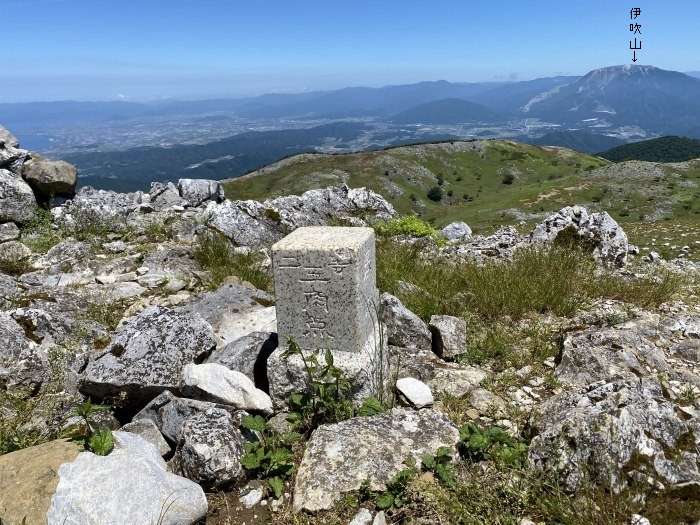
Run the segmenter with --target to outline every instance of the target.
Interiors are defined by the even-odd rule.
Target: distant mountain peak
[[[684,73],[662,69],[651,65],[639,65],[626,64],[622,65],[610,66],[593,70],[588,73],[580,79],[581,84],[590,83],[601,85],[608,84],[615,81],[628,82],[631,80],[643,81],[647,79],[654,78],[687,77]]]

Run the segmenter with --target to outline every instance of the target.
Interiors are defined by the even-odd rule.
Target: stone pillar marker
[[[300,356],[282,358],[281,353],[287,348],[287,338],[291,337],[306,355],[319,350],[319,360],[324,361],[325,350],[331,350],[336,368],[342,370],[352,387],[352,399],[357,402],[369,396],[382,397],[387,390],[388,370],[388,352],[381,335],[378,317],[379,299],[376,283],[376,262],[374,229],[365,227],[301,227],[272,246],[272,262],[275,285],[277,328],[280,348],[268,358],[267,367],[270,395],[276,408],[286,407],[292,392],[307,391],[309,387],[307,374]]]
[[[272,259],[275,287],[278,335],[282,345],[290,335],[304,351],[329,349],[334,352],[360,353],[368,344],[375,345],[376,311],[379,301],[376,285],[375,248],[374,229],[364,227],[301,227],[272,246]]]

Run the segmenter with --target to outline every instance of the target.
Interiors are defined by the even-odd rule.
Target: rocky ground
[[[478,429],[502,428],[525,464],[523,468],[556,473],[562,491],[575,494],[595,484],[615,494],[633,491],[640,505],[654,494],[670,494],[682,503],[700,499],[700,311],[690,289],[661,305],[644,307],[615,300],[597,300],[567,320],[536,312],[529,322],[546,327],[558,351],[516,369],[469,362],[464,356],[471,333],[464,318],[439,314],[423,321],[390,293],[381,295],[382,319],[392,368],[384,405],[365,412],[350,408],[346,419],[302,431],[305,437],[283,448],[294,403],[269,397],[271,390],[291,391],[294,380],[280,371],[273,288],[242,274],[216,282],[217,267],[201,256],[203,240],[218,232],[229,241],[230,255],[243,257],[263,275],[270,269],[270,246],[296,228],[311,225],[365,225],[397,216],[390,204],[373,191],[338,186],[260,202],[227,200],[216,181],[182,180],[177,184],[155,184],[149,193],[122,194],[84,189],[74,195],[75,180],[65,166],[36,167],[40,162],[0,128],[0,454],[0,522],[5,523],[164,523],[310,523],[318,515],[321,523],[422,523],[416,515],[359,496],[360,505],[343,505],[359,493],[402,495],[393,490],[408,459],[418,466],[428,457],[448,457],[461,468],[484,469],[463,456]],[[506,227],[489,237],[473,236],[467,225],[455,222],[440,232],[440,242],[404,237],[403,242],[424,244],[423,253],[454,262],[507,260],[522,247],[547,246],[568,235],[589,242],[598,264],[622,279],[641,278],[662,268],[693,280],[697,270],[689,261],[641,260],[620,227],[605,213],[588,214],[584,208],[568,207],[542,221],[528,236]],[[291,467],[275,490],[272,460],[250,469],[250,442],[289,451],[274,461]],[[85,451],[69,438],[102,432],[103,442],[90,441]],[[68,199],[48,212],[36,206],[58,194]],[[512,523],[528,524],[540,519],[524,508]],[[617,522],[644,524],[646,517],[630,513]],[[110,407],[85,413],[87,399]],[[691,508],[678,524],[700,520]],[[246,416],[260,416],[267,422],[259,429]],[[99,455],[105,440],[114,442],[108,455]],[[50,186],[62,177],[64,186]]]

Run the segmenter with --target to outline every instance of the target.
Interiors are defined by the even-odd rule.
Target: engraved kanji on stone
[[[353,263],[352,256],[343,253],[343,250],[334,250],[331,254],[331,262],[329,265],[329,267],[333,268],[336,274],[341,274],[345,268]]]
[[[334,337],[328,333],[326,328],[327,322],[322,317],[310,316],[306,322],[307,330],[303,335],[306,336],[312,335],[314,337],[327,338],[334,339]]]
[[[303,311],[307,311],[311,308],[321,308],[326,313],[328,313],[328,295],[318,291],[303,291],[306,301],[306,306]]]
[[[301,227],[276,243],[271,250],[275,283],[277,331],[280,340],[285,341],[290,337],[298,342],[300,347],[310,351],[319,350],[335,352],[370,353],[375,347],[378,336],[376,325],[371,318],[372,306],[379,303],[375,273],[375,245],[374,230],[364,227]],[[289,268],[296,262],[300,263],[299,267]]]
[[[305,266],[305,275],[299,281],[303,283],[306,282],[320,282],[327,283],[331,280],[323,277],[323,266]]]

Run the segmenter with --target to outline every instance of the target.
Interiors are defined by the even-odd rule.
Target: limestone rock
[[[502,226],[492,235],[486,237],[482,236],[477,236],[462,242],[446,248],[447,253],[454,253],[457,257],[482,262],[488,259],[511,259],[517,249],[527,245],[527,240],[512,226]]]
[[[41,199],[47,202],[53,195],[62,196],[71,196],[75,193],[78,171],[74,166],[64,161],[47,160],[32,154],[32,158],[25,162],[22,169],[22,175],[27,182]]]
[[[382,311],[382,320],[387,329],[387,340],[390,345],[409,348],[431,348],[431,334],[426,324],[415,314],[409,310],[395,297],[387,293],[383,293],[380,299]]]
[[[564,339],[561,352],[561,360],[555,371],[556,378],[568,385],[583,386],[600,381],[610,381],[620,379],[632,380],[645,374],[648,367],[663,373],[671,379],[682,379],[668,363],[664,351],[656,345],[671,337],[670,331],[664,329],[663,323],[670,320],[660,320],[659,315],[645,314],[638,319],[610,327],[593,327],[585,330],[569,333]]]
[[[387,482],[399,471],[405,468],[404,459],[413,458],[418,464],[423,455],[436,452],[439,447],[444,446],[454,451],[459,438],[459,433],[456,427],[443,416],[428,409],[418,411],[399,409],[395,409],[377,416],[355,418],[331,425],[322,425],[311,436],[298,471],[294,490],[293,509],[297,512],[303,509],[313,511],[328,509],[346,493],[359,489],[365,479],[369,479],[373,490],[384,490]]]
[[[439,232],[442,237],[451,242],[459,242],[471,238],[472,234],[471,228],[465,223],[461,221],[455,221],[446,226]]]
[[[16,138],[6,129],[0,126],[0,169],[5,169],[11,172],[21,178],[21,169],[23,164],[27,157],[29,152],[25,150],[19,149],[19,144]]]
[[[695,439],[687,439],[698,430],[697,421],[676,413],[676,406],[664,398],[664,390],[655,378],[643,377],[629,380],[602,381],[556,395],[537,407],[531,417],[530,423],[536,435],[529,447],[529,459],[535,467],[556,470],[563,489],[574,492],[589,480],[608,486],[617,494],[631,482],[660,483],[669,490],[681,489],[691,497],[700,497],[700,473],[698,469],[698,451]]]
[[[368,345],[359,352],[337,352],[333,354],[334,366],[342,371],[344,375],[350,382],[352,399],[358,402],[369,396],[379,397],[385,388],[389,378],[388,350],[379,351],[379,341],[376,346]],[[310,388],[307,372],[300,356],[296,355],[286,358],[280,356],[288,346],[283,344],[269,356],[267,364],[267,371],[269,383],[269,393],[275,408],[283,409],[287,408],[291,394],[295,392],[308,392]],[[318,358],[322,367],[326,364],[324,353],[320,353]]]
[[[31,338],[37,342],[44,343],[63,343],[67,342],[85,344],[91,343],[97,339],[109,339],[109,334],[103,326],[96,322],[83,319],[76,319],[71,313],[57,309],[52,311],[38,308],[17,308],[11,312],[12,317],[24,327],[25,333],[29,333]]]
[[[22,243],[17,241],[9,241],[2,244],[2,250],[0,250],[0,262],[9,263],[17,263],[28,259],[32,253],[28,247]]]
[[[48,250],[46,254],[38,258],[34,265],[37,268],[46,270],[48,275],[53,275],[62,274],[86,270],[90,270],[90,265],[94,259],[91,246],[87,242],[76,241],[72,239],[66,239]]]
[[[0,226],[0,243],[2,243],[18,239],[20,235],[20,231],[18,227],[13,223],[2,223]]]
[[[217,363],[244,374],[255,383],[256,387],[264,391],[270,389],[267,377],[267,360],[270,355],[278,346],[278,338],[276,333],[264,331],[255,331],[231,342],[221,348],[214,350],[205,363]]]
[[[48,360],[44,349],[26,337],[23,329],[8,313],[0,312],[0,383],[9,386],[26,388],[33,392],[37,391],[45,379],[46,371],[48,367]]]
[[[534,243],[546,243],[553,242],[560,232],[571,226],[577,230],[580,224],[585,223],[588,219],[588,213],[586,209],[580,206],[567,206],[557,212],[550,215],[543,221],[536,225],[530,234],[530,240]]]
[[[396,389],[401,398],[407,401],[412,406],[418,409],[430,406],[435,402],[430,387],[424,383],[414,378],[400,378],[396,384]]]
[[[327,225],[330,219],[342,219],[352,223],[356,226],[364,226],[368,223],[359,217],[360,215],[372,220],[387,220],[396,215],[395,209],[382,196],[366,188],[350,189],[345,183],[338,186],[307,191],[300,196],[281,197],[265,201],[266,208],[276,211],[279,217],[279,222],[288,232],[303,226],[320,226]]]
[[[549,216],[546,220],[537,225],[530,234],[530,242],[537,244],[552,243],[562,231],[570,228],[585,242],[589,242],[594,245],[593,256],[604,265],[612,267],[620,267],[626,265],[628,253],[628,238],[622,229],[607,212],[600,212],[589,215],[584,207],[578,206],[567,206],[558,212]]]
[[[173,459],[174,471],[208,489],[219,487],[230,483],[242,477],[243,468],[239,461],[245,453],[244,448],[246,441],[238,429],[236,422],[230,413],[222,409],[214,407],[191,416],[184,421],[179,441]]]
[[[580,231],[585,235],[597,240],[599,243],[593,253],[594,257],[606,266],[613,267],[622,267],[627,263],[628,247],[628,240],[627,236],[615,220],[606,212],[600,212],[591,214],[588,221],[580,227]]]
[[[6,148],[19,148],[19,142],[7,129],[0,125],[0,145]]]
[[[149,192],[150,202],[156,210],[163,210],[172,208],[176,206],[184,206],[188,205],[188,201],[181,197],[177,186],[171,182],[164,183],[158,182],[152,182],[150,191]]]
[[[204,517],[208,508],[206,498],[201,487],[194,482],[168,472],[165,463],[154,446],[135,434],[114,431],[115,449],[108,456],[97,456],[91,453],[82,453],[73,462],[63,464],[58,472],[60,479],[46,518],[48,525],[81,525],[87,523],[158,523],[165,525],[184,525],[193,524]],[[132,490],[134,480],[138,480],[138,490]]]
[[[46,515],[59,482],[58,471],[62,464],[73,461],[80,452],[80,448],[76,443],[66,440],[57,440],[13,452],[0,456],[0,515],[4,523],[19,524],[24,519],[27,524],[46,523]]]
[[[197,299],[184,306],[176,308],[176,311],[186,315],[198,314],[211,325],[215,333],[223,342],[218,346],[223,346],[228,343],[239,339],[253,332],[259,331],[276,332],[276,319],[275,308],[269,305],[274,304],[274,298],[262,290],[253,290],[239,284],[225,284],[215,291],[202,295]]]
[[[371,512],[365,508],[361,508],[349,523],[348,525],[371,525],[373,516]]]
[[[166,390],[148,403],[141,411],[134,416],[133,421],[139,421],[145,419],[153,421],[164,437],[174,444],[178,443],[180,439],[184,422],[190,417],[214,408],[220,408],[234,414],[235,410],[233,408],[204,401],[176,397],[171,392]]]
[[[487,377],[487,373],[479,368],[446,362],[438,357],[430,350],[424,350],[405,348],[399,348],[391,346],[389,348],[392,362],[399,362],[398,377],[413,377],[425,383],[435,392],[444,392],[457,397],[463,397],[479,386],[480,382]]]
[[[215,347],[214,335],[210,325],[198,316],[190,316],[165,308],[153,306],[147,308],[117,332],[111,342],[95,361],[89,364],[84,374],[83,392],[100,398],[122,392],[136,399],[151,398],[167,389],[177,389],[180,382],[182,370],[187,364],[203,360]]]
[[[435,353],[442,358],[449,360],[466,351],[467,340],[466,335],[466,320],[452,316],[440,315],[435,315],[430,318],[429,327],[433,335],[432,342],[432,348]]]
[[[70,231],[83,230],[89,225],[94,225],[115,231],[121,230],[126,226],[127,218],[132,214],[139,212],[143,195],[139,192],[127,194],[104,190],[96,190],[88,186],[79,189],[74,197],[60,206],[51,210],[52,215],[58,223],[63,225]]]
[[[0,223],[5,222],[14,222],[20,224],[25,223],[31,220],[36,216],[37,206],[36,200],[31,188],[24,180],[5,169],[0,169]]]
[[[146,418],[135,420],[122,426],[120,430],[124,432],[129,432],[139,436],[153,445],[158,451],[161,456],[166,456],[172,452],[171,448],[161,433],[154,421]]]
[[[225,201],[224,191],[218,181],[201,179],[179,179],[178,184],[179,195],[192,207],[196,207],[208,201],[219,203]]]
[[[268,208],[263,204],[256,201],[227,201],[220,204],[211,204],[207,206],[205,216],[208,225],[219,231],[239,246],[268,246],[285,236],[279,223],[274,220],[275,216],[268,212],[269,217],[264,214]]]
[[[254,383],[242,373],[231,370],[220,364],[212,363],[197,365],[189,363],[183,368],[180,389],[185,395],[207,401],[212,401],[230,405],[239,409],[268,413],[272,413],[272,401],[268,395],[255,387]]]
[[[368,217],[378,220],[385,220],[397,215],[392,206],[378,194],[365,188],[351,189],[344,185],[335,187],[308,191],[300,196],[290,196],[267,200],[262,203],[254,201],[227,201],[218,205],[208,205],[205,215],[209,225],[219,230],[238,245],[251,246],[270,245],[279,240],[288,232],[303,226],[324,226],[332,219],[342,219],[352,223],[356,226],[364,226],[368,223],[358,216]]]
[[[481,413],[491,417],[493,416],[502,417],[505,415],[507,406],[506,402],[499,396],[483,388],[476,388],[469,393],[469,401],[472,407],[473,407]]]
[[[21,293],[16,281],[13,277],[0,272],[0,310],[12,308]]]

